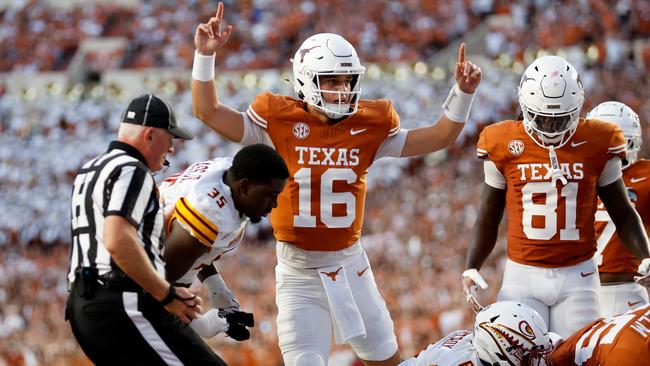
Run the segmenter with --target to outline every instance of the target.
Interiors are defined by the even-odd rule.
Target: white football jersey
[[[223,176],[233,163],[231,158],[216,158],[211,160],[195,163],[182,172],[172,175],[159,185],[162,204],[166,213],[173,211],[166,224],[168,229],[173,220],[177,220],[191,235],[210,248],[208,252],[197,259],[189,271],[178,280],[179,283],[190,284],[203,265],[209,265],[223,254],[236,248],[243,237],[248,218],[241,216],[235,207],[230,188],[223,182]]]
[[[433,345],[430,345],[416,357],[404,361],[398,366],[428,366],[432,365],[441,366],[459,366],[482,365],[472,344],[473,332],[465,330],[460,330],[451,333]]]

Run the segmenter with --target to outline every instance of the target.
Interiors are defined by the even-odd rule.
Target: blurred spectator
[[[478,23],[481,19],[473,14],[463,0],[435,2],[421,0],[397,2],[387,0],[366,2],[303,0],[233,1],[227,7],[226,23],[233,24],[236,30],[227,48],[219,58],[220,68],[231,69],[269,68],[286,66],[299,44],[309,35],[319,32],[338,32],[359,46],[360,57],[367,61],[417,60],[428,57]],[[82,41],[86,38],[116,36],[125,37],[130,41],[121,63],[123,68],[174,67],[191,67],[194,51],[192,44],[195,25],[208,19],[200,19],[217,10],[214,2],[193,0],[142,2],[136,9],[100,2],[87,4],[66,10],[51,8],[41,1],[32,0],[23,7],[9,8],[2,13],[3,21],[0,27],[0,53],[7,56],[0,60],[0,71],[44,71],[65,69]],[[489,4],[483,4],[480,15],[490,11]]]
[[[510,21],[500,25],[486,36],[488,54],[507,52],[522,61],[523,50],[533,43],[542,48],[556,48],[585,43],[595,43],[602,51],[598,62],[615,65],[625,51],[619,41],[650,36],[650,2],[643,0],[595,0],[573,1],[539,0],[516,1],[512,0],[394,1],[352,2],[340,0],[260,0],[256,1],[230,1],[224,21],[236,27],[232,39],[218,59],[220,69],[240,69],[285,67],[302,40],[316,32],[338,32],[356,45],[361,59],[368,62],[412,61],[429,59],[434,53],[478,24],[489,14],[498,14],[509,17]],[[192,0],[143,2],[133,8],[102,2],[87,3],[70,9],[53,8],[38,0],[33,0],[4,10],[0,15],[3,20],[0,28],[0,71],[36,71],[65,70],[83,39],[98,37],[126,37],[129,42],[124,54],[112,55],[110,62],[121,59],[123,68],[174,67],[191,68],[193,53],[192,41],[195,25],[217,9],[214,2]]]

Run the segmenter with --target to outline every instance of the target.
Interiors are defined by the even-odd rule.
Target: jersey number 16
[[[351,168],[329,168],[321,175],[320,182],[320,198],[319,202],[320,210],[320,219],[325,226],[329,228],[346,228],[351,226],[355,220],[356,212],[356,199],[352,192],[333,192],[333,185],[334,181],[342,181],[351,184],[357,181],[357,175]],[[299,200],[298,215],[294,215],[293,219],[295,227],[316,227],[316,217],[312,212],[312,169],[303,167],[296,172],[293,177],[299,186]],[[333,204],[345,204],[345,216],[333,216]]]

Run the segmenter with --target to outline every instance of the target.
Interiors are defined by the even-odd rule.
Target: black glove
[[[223,317],[231,324],[234,323],[249,327],[254,327],[254,314],[237,310],[236,311],[219,315]]]
[[[250,333],[246,327],[240,324],[234,323],[229,323],[228,325],[228,329],[226,332],[227,335],[233,339],[237,341],[242,341],[246,340],[250,338]]]
[[[225,332],[228,336],[238,341],[242,341],[246,340],[250,338],[250,332],[246,327],[254,327],[254,314],[237,310],[230,312],[221,314],[223,313],[221,308],[219,316],[225,318],[228,323],[228,330]]]

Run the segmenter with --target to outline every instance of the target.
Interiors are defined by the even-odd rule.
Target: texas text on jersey
[[[302,101],[265,92],[257,97],[245,114],[250,121],[267,132],[272,144],[284,159],[293,178],[278,199],[278,206],[270,215],[277,240],[292,244],[305,250],[334,251],[346,248],[359,240],[361,231],[366,191],[365,175],[373,161],[383,156],[381,147],[385,140],[401,131],[399,117],[388,100],[361,101],[355,114],[334,125],[327,125],[306,110],[306,104]]]
[[[596,120],[581,119],[570,142],[555,150],[560,167],[566,179],[567,184],[551,184],[552,169],[549,163],[549,151],[535,143],[526,132],[522,123],[515,121],[505,121],[486,127],[480,135],[477,147],[477,155],[493,162],[504,181],[502,189],[506,189],[506,204],[508,214],[508,257],[518,263],[541,267],[564,267],[582,262],[592,257],[596,249],[594,214],[596,210],[597,187],[604,185],[599,180],[608,163],[614,156],[625,158],[625,141],[622,132],[615,125]],[[619,170],[614,178],[621,176]]]
[[[228,158],[217,158],[211,160],[195,163],[182,172],[169,177],[158,186],[165,210],[169,216],[165,226],[169,228],[173,220],[177,220],[188,232],[206,246],[210,247],[209,251],[198,258],[187,273],[180,278],[177,282],[185,284],[191,284],[202,265],[209,265],[221,255],[235,248],[240,242],[243,237],[248,218],[242,217],[234,206],[230,188],[223,182],[223,176],[232,164],[232,160]]]

